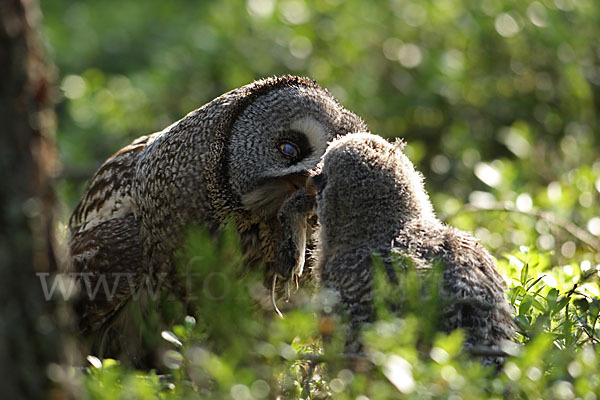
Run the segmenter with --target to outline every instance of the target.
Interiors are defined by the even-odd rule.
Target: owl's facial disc
[[[261,181],[257,187],[242,196],[242,203],[246,209],[260,215],[275,215],[281,207],[284,201],[298,190],[305,187],[309,174],[307,170],[298,168],[300,170],[291,169],[288,174],[281,176],[268,177]]]
[[[325,125],[310,117],[302,117],[289,124],[287,128],[281,129],[269,143],[264,143],[269,150],[269,163],[263,170],[257,169],[252,172],[255,182],[247,192],[241,194],[242,203],[245,208],[256,214],[266,216],[276,214],[285,200],[298,190],[306,186],[306,180],[310,175],[309,171],[315,168],[327,144],[328,130]]]

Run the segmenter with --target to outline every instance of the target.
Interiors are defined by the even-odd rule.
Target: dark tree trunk
[[[55,119],[50,97],[50,70],[45,63],[37,35],[40,13],[35,0],[0,0],[0,245],[0,397],[10,399],[64,397],[66,393],[51,378],[58,381],[57,369],[60,349],[58,325],[55,318],[56,302],[45,300],[37,272],[52,273],[57,270],[54,241],[53,219],[55,202],[50,183],[56,164],[56,156],[53,138]]]

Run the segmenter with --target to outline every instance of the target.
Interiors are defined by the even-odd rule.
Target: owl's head
[[[390,243],[405,224],[414,219],[435,218],[431,204],[424,188],[421,174],[416,171],[413,165],[402,151],[403,143],[391,144],[381,137],[366,133],[359,133],[345,136],[331,143],[323,158],[320,174],[312,179],[317,187],[317,214],[322,227],[321,236],[324,245],[337,248],[346,246],[353,247],[375,242],[380,243]]]
[[[289,84],[276,86],[255,97],[237,116],[232,124],[227,149],[227,165],[229,185],[235,197],[240,198],[243,208],[255,214],[268,215],[275,215],[285,200],[297,189],[304,186],[308,175],[307,171],[315,168],[326,149],[328,142],[337,137],[352,132],[364,131],[368,128],[359,117],[343,108],[331,94],[312,81],[302,80],[295,80]]]

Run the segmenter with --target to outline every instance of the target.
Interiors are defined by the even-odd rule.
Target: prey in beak
[[[282,239],[278,246],[274,266],[274,273],[271,285],[271,302],[278,315],[283,317],[276,303],[275,292],[278,279],[284,280],[286,287],[286,301],[289,300],[291,281],[298,290],[298,279],[302,275],[304,267],[308,232],[308,219],[314,215],[316,188],[312,183],[312,178],[306,176],[302,178],[290,179],[290,184],[297,188],[289,198],[284,203],[279,211],[277,216],[283,231]]]
[[[288,175],[284,178],[289,185],[289,189],[288,193],[291,195],[297,191],[303,188],[307,185],[307,181],[312,178],[304,173],[296,173]]]

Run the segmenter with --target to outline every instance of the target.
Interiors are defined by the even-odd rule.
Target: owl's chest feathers
[[[267,218],[263,217],[261,218],[257,216],[237,219],[237,229],[240,237],[246,263],[250,267],[254,267],[263,262],[267,264],[274,262],[277,248],[277,238],[282,237],[282,230],[276,218],[276,217]]]

